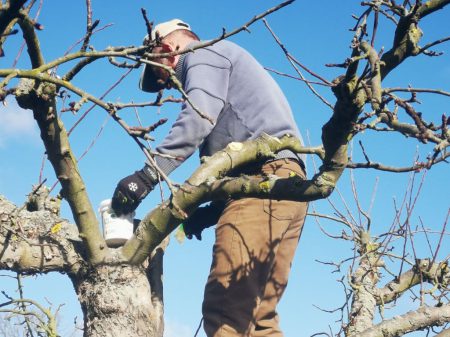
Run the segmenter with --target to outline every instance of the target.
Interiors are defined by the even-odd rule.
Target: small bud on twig
[[[44,28],[45,27],[41,24],[37,22],[35,22],[34,25],[35,29],[39,30],[43,30]]]
[[[19,32],[18,29],[14,29],[9,32],[1,35],[1,37],[4,37],[17,34]]]

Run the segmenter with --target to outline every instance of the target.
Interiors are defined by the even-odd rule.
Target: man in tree
[[[197,46],[202,43],[189,25],[176,19],[155,26],[148,42],[154,42],[152,53],[174,53],[155,61],[175,71],[176,77],[189,97],[168,135],[156,149],[155,161],[159,168],[167,175],[198,149],[201,156],[209,156],[222,149],[232,142],[238,147],[240,142],[256,138],[263,133],[278,137],[288,134],[300,138],[289,104],[277,84],[256,60],[242,48],[228,41],[223,41],[186,53],[177,55],[173,52]],[[252,198],[213,203],[194,212],[185,223],[185,231],[188,237],[201,238],[201,229],[217,223],[212,265],[205,289],[203,305],[204,326],[207,336],[266,336],[277,337],[282,336],[278,323],[276,307],[286,286],[292,260],[301,234],[308,203]],[[132,213],[159,181],[158,172],[147,163],[144,168],[122,179],[115,189],[112,200],[113,209],[118,215]],[[305,177],[303,157],[287,149],[278,153],[272,160],[257,163],[239,170],[236,174],[268,175],[273,174],[282,177],[297,175]],[[168,71],[161,67],[146,64],[140,80],[140,88],[148,93],[175,86]]]

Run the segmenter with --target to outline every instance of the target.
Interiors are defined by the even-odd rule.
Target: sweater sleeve
[[[216,55],[209,54],[205,51],[197,51],[198,55],[192,54],[184,60],[183,83],[183,88],[189,97],[190,101],[204,114],[208,116],[214,121],[216,121],[226,102],[230,72],[231,66]],[[158,147],[156,148],[156,152],[173,156],[178,158],[178,160],[158,156],[154,157],[158,165],[167,175],[194,153],[215,126],[206,119],[201,117],[188,102],[185,102],[179,115],[172,127],[169,133]],[[195,63],[195,58],[201,58]],[[205,56],[209,56],[206,61]]]

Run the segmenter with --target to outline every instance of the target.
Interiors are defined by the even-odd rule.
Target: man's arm
[[[155,160],[158,166],[167,174],[171,172],[185,160],[191,156],[209,134],[214,126],[211,122],[201,117],[188,103],[184,103],[182,110],[172,128],[161,144],[155,151],[181,159],[179,160],[156,156]],[[212,119],[216,120],[223,108],[227,97],[230,68],[222,63],[219,67],[215,64],[201,62],[193,65],[186,64],[187,68],[185,74],[184,89],[195,106]],[[129,213],[135,210],[157,183],[152,177],[157,175],[154,169],[146,164],[143,169],[121,180],[118,184],[114,192],[112,206],[114,211],[118,214]]]
[[[212,53],[206,51],[202,51],[202,55],[196,55],[196,59],[209,56],[212,56],[212,61],[202,61],[192,64],[189,63],[190,59],[186,60],[185,72],[182,76],[184,80],[184,89],[190,99],[201,112],[209,116],[215,122],[226,103],[231,65],[225,60]],[[157,156],[155,159],[159,167],[167,174],[171,172],[185,160],[195,152],[212,130],[214,126],[211,122],[206,119],[201,117],[186,101],[182,110],[169,133],[159,146],[156,148],[156,152],[173,156],[182,160],[169,159]]]

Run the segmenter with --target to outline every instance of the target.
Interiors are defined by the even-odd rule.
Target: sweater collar
[[[180,57],[177,64],[175,68],[175,74],[178,80],[183,83],[184,80],[183,75],[183,66],[185,58],[187,54],[187,53],[180,55]]]
[[[181,55],[175,68],[175,74],[178,80],[182,83],[184,83],[184,76],[183,72],[185,57],[186,59],[187,55],[191,53],[191,51]],[[203,42],[201,41],[191,41],[186,47],[186,49],[192,48],[193,47]]]

